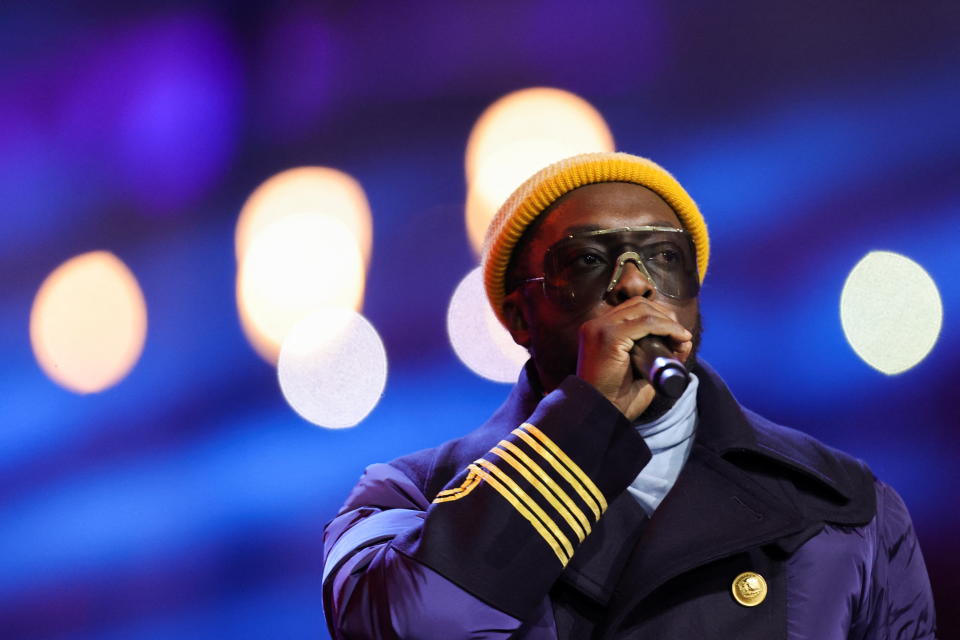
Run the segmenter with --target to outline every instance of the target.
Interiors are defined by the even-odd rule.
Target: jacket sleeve
[[[900,496],[888,485],[878,481],[877,490],[876,546],[872,571],[867,584],[866,597],[861,610],[861,622],[865,632],[861,637],[880,640],[933,640],[936,636],[936,624],[932,593],[925,565],[909,513]]]
[[[619,495],[649,460],[651,453],[621,412],[584,381],[572,376],[543,400],[528,421],[505,431],[497,444],[464,468],[435,496],[425,496],[414,481],[392,465],[372,465],[325,531],[324,602],[328,625],[333,638],[506,638],[514,634],[530,638],[555,638],[548,591],[615,495]]]

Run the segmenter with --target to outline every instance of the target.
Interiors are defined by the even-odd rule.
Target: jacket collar
[[[825,522],[866,524],[875,511],[872,477],[845,455],[828,449],[808,436],[771,423],[742,409],[717,374],[702,361],[694,369],[701,381],[698,396],[699,426],[692,452],[675,485],[650,520],[628,492],[618,496],[571,560],[560,579],[604,606],[613,600],[637,602],[672,577],[714,560],[761,546],[772,545],[790,553],[820,530]],[[630,604],[620,601],[619,609]]]
[[[708,416],[698,427],[697,441],[731,462],[754,466],[760,461],[767,466],[776,467],[803,487],[803,491],[822,500],[821,512],[830,504],[835,505],[830,518],[824,510],[824,519],[844,524],[863,524],[871,518],[875,509],[873,476],[864,463],[819,442],[805,433],[776,424],[741,406],[720,377],[707,363],[699,360],[694,369],[701,381],[698,397],[698,409],[701,417]]]
[[[786,473],[797,474],[810,482],[810,491],[819,491],[824,498],[831,499],[841,508],[852,503],[864,502],[869,506],[873,493],[872,476],[863,463],[819,442],[803,432],[778,425],[741,406],[717,372],[705,361],[698,359],[692,370],[700,380],[697,402],[700,419],[695,441],[725,458],[736,461],[755,456],[781,467]],[[530,416],[543,396],[532,360],[528,360],[508,398],[484,426],[522,423]]]

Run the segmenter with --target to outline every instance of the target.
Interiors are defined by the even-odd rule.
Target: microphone
[[[656,392],[672,399],[680,398],[689,383],[689,374],[684,366],[673,354],[666,345],[660,336],[648,335],[636,342],[631,352],[633,364],[640,371],[641,375],[653,385]]]

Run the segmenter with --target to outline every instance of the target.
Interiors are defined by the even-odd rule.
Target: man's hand
[[[655,395],[654,387],[641,377],[632,363],[631,352],[636,341],[648,335],[665,336],[664,342],[675,352],[678,359],[685,362],[692,349],[692,334],[678,322],[673,311],[642,296],[635,296],[599,316],[584,322],[579,331],[578,377],[588,382],[623,412],[627,419],[633,421],[647,409]]]

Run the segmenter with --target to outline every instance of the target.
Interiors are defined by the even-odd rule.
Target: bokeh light
[[[903,255],[886,251],[872,251],[859,261],[847,278],[842,291],[840,305],[841,323],[848,342],[854,350],[866,363],[884,373],[891,375],[908,370],[924,359],[936,343],[941,328],[943,311],[941,299],[934,281],[920,265]]]
[[[364,271],[363,260],[352,231],[340,219],[309,213],[285,215],[257,231],[246,250],[239,267],[237,279],[237,300],[242,326],[249,340],[260,355],[270,363],[275,363],[285,336],[297,322],[315,311],[332,307],[360,309],[364,288]]]
[[[246,201],[239,217],[235,232],[235,247],[238,264],[237,301],[243,329],[257,352],[271,364],[276,362],[285,335],[299,320],[319,309],[333,307],[359,309],[362,303],[366,265],[372,248],[372,217],[368,201],[360,184],[342,171],[325,167],[298,167],[274,175],[259,186]]]
[[[147,325],[147,312],[144,297],[134,275],[120,259],[107,251],[95,251],[77,256],[61,264],[43,282],[34,300],[30,320],[30,337],[35,356],[43,371],[55,382],[66,388],[79,393],[93,393],[109,388],[125,377],[136,363],[144,347]]]
[[[373,326],[361,315],[348,309],[332,308],[319,310],[301,320],[290,331],[283,342],[278,361],[278,377],[283,395],[292,408],[305,419],[317,425],[330,428],[342,428],[354,426],[369,414],[379,401],[385,387],[387,371],[387,361],[383,343]]]
[[[553,88],[531,88],[514,92],[499,99],[486,109],[474,126],[467,145],[465,165],[468,188],[466,211],[466,223],[471,246],[479,253],[487,226],[498,208],[516,187],[538,170],[557,160],[580,153],[598,151],[612,151],[614,147],[613,137],[604,119],[596,109],[576,94]]]
[[[449,339],[457,355],[465,365],[480,376],[498,382],[515,383],[522,366],[529,356],[526,350],[515,343],[509,333],[499,322],[488,303],[483,286],[481,267],[476,267],[458,285],[451,299],[447,314],[447,324]]]
[[[361,185],[346,173],[328,167],[299,167],[284,171],[273,176],[260,185],[245,202],[236,227],[235,238],[237,261],[242,261],[254,237],[271,224],[288,216],[305,214],[338,220],[350,230],[354,236],[365,263],[369,261],[372,244],[372,219],[368,201]]]

